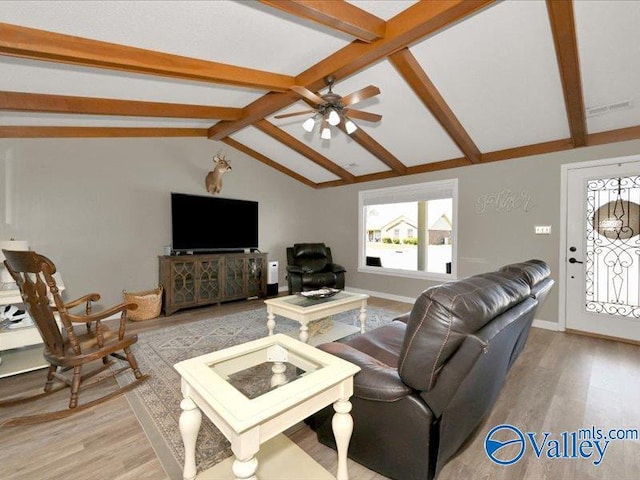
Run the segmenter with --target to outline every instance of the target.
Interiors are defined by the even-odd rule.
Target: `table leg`
[[[273,335],[275,326],[276,325],[275,320],[275,316],[271,307],[269,305],[267,308],[268,319],[267,322],[268,334],[269,336]]]
[[[236,458],[232,465],[232,470],[236,480],[258,480],[255,474],[257,470],[258,465],[258,461],[256,457],[252,456],[246,460],[240,460]]]
[[[366,310],[366,301],[363,301],[362,305],[361,306],[360,313],[359,317],[361,330],[361,334],[365,334],[365,327],[367,315]]]
[[[351,403],[347,400],[339,400],[333,404],[335,413],[332,419],[332,428],[336,442],[338,457],[338,465],[336,477],[337,480],[348,480],[347,457],[347,453],[348,447],[353,430],[353,420],[350,414],[352,407]]]
[[[271,369],[273,374],[271,380],[270,384],[272,388],[278,386],[283,385],[287,382],[285,373],[286,369],[286,365],[281,362],[274,362]]]
[[[309,339],[308,331],[308,327],[306,323],[301,323],[299,338],[303,343],[308,343],[308,337]]]
[[[180,404],[182,411],[179,421],[179,428],[184,446],[184,455],[185,459],[183,473],[183,480],[192,480],[196,478],[197,470],[196,471],[195,452],[196,442],[201,423],[202,415],[200,411],[193,401],[189,398],[184,398]]]

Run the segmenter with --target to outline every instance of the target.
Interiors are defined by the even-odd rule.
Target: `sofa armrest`
[[[410,313],[412,312],[409,311],[392,319],[392,321],[400,321],[406,324],[408,323],[410,317]]]
[[[354,376],[354,396],[368,400],[387,402],[395,402],[413,393],[413,390],[402,382],[396,368],[391,367],[360,351],[348,345],[336,342],[319,345],[318,348],[361,367],[361,371]]]
[[[292,273],[302,274],[304,271],[302,268],[296,265],[289,265],[285,268],[287,272]]]

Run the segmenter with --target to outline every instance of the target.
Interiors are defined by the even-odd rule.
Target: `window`
[[[457,179],[364,191],[359,192],[359,271],[418,278],[439,279],[447,279],[454,278],[456,269]]]

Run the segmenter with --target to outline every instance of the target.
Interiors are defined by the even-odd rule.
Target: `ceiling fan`
[[[343,97],[333,92],[332,88],[335,81],[335,76],[329,76],[324,80],[329,88],[328,92],[322,95],[318,95],[302,86],[296,86],[290,87],[293,91],[314,105],[314,109],[295,112],[275,116],[276,120],[304,114],[313,113],[302,125],[305,131],[312,132],[317,120],[321,120],[320,135],[322,139],[331,139],[331,131],[329,126],[336,126],[343,122],[346,132],[350,135],[358,128],[351,118],[374,122],[379,122],[383,116],[351,108],[352,105],[380,94],[379,87],[370,85]]]

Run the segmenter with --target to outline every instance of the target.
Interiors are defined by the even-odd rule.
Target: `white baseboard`
[[[547,321],[547,320],[534,319],[533,324],[532,322],[532,327],[550,330],[555,331],[564,331],[564,329],[556,322]]]

